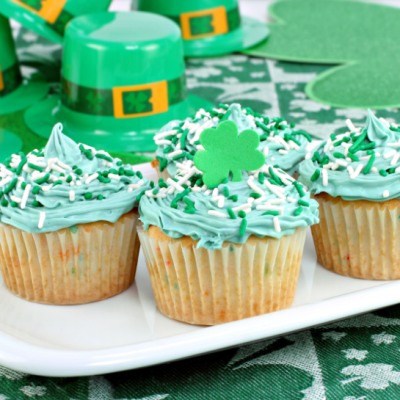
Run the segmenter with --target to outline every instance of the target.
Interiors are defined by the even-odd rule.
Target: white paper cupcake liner
[[[0,224],[0,267],[6,287],[14,294],[29,301],[48,304],[83,304],[108,298],[122,292],[132,284],[135,275],[140,244],[137,235],[137,226],[140,222],[138,212],[131,212],[124,215],[115,223],[110,223],[102,221],[79,225],[53,232],[43,233],[29,233],[8,225]]]
[[[383,202],[357,201],[347,201],[316,195],[315,199],[320,203],[319,214],[321,223],[311,227],[318,259],[325,268],[342,275],[357,278],[375,280],[389,280],[400,279],[400,200],[391,200]]]
[[[294,300],[305,240],[306,228],[297,229],[293,235],[283,237],[279,240],[272,238],[257,238],[253,236],[244,244],[225,243],[221,250],[208,250],[204,248],[196,248],[191,239],[186,237],[180,239],[156,238],[139,227],[139,236],[144,253],[157,305],[161,312],[171,318],[192,324],[213,325],[263,314],[288,308]]]

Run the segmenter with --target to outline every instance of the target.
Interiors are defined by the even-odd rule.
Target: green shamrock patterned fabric
[[[205,16],[194,17],[190,18],[190,30],[192,35],[194,36],[206,34],[214,32],[214,28],[212,24],[213,20],[213,16],[211,15],[203,15]]]
[[[48,378],[28,375],[0,367],[0,400],[189,400],[241,400],[245,399],[268,400],[390,400],[400,399],[400,306],[396,305],[382,310],[320,327],[211,354],[148,368],[99,376],[71,378]],[[186,78],[189,91],[218,103],[239,102],[269,116],[280,116],[295,124],[297,128],[322,138],[343,127],[348,117],[358,124],[364,123],[367,110],[335,108],[309,100],[304,91],[306,84],[329,67],[320,65],[308,65],[280,62],[242,55],[232,55],[225,57],[187,60]],[[60,87],[54,74],[54,65],[60,62],[60,49],[26,30],[20,30],[18,36],[19,53],[23,63],[43,72],[52,82],[53,91],[59,91]],[[45,142],[28,131],[23,122],[23,112],[0,117],[0,126],[17,133],[24,143],[24,152]],[[373,111],[379,117],[383,117],[392,122],[400,122],[399,109]],[[143,161],[143,155],[132,155],[134,164]]]
[[[123,106],[124,114],[136,114],[149,112],[153,111],[153,106],[150,100],[152,96],[152,92],[151,88],[146,90],[126,92],[123,93]]]

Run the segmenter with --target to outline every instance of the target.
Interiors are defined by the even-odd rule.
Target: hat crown
[[[142,11],[149,11],[170,16],[178,16],[183,13],[199,11],[224,6],[228,10],[235,8],[238,4],[237,0],[164,0],[139,0],[139,4],[138,9]]]
[[[110,89],[120,86],[136,85],[172,79],[179,77],[184,73],[184,67],[182,43],[179,28],[171,21],[159,15],[141,12],[105,12],[77,17],[68,26],[65,35],[62,76],[74,84],[95,88]]]

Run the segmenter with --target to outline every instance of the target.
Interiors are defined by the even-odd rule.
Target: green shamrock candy
[[[254,130],[243,130],[239,136],[237,125],[232,121],[224,121],[216,128],[205,129],[201,134],[200,141],[205,149],[197,152],[194,158],[195,167],[204,172],[203,181],[207,186],[217,185],[222,183],[229,175],[232,171],[232,181],[237,182],[242,181],[242,175],[241,170],[256,170],[262,167],[265,162],[265,157],[261,151],[257,150],[259,143],[259,136]]]
[[[400,58],[393,56],[400,53],[400,9],[391,7],[357,1],[327,0],[284,0],[272,4],[269,9],[269,13],[276,22],[269,25],[271,34],[266,42],[244,53],[281,60],[336,65],[319,75],[305,86],[307,95],[314,100],[337,107],[378,108],[400,107]]]

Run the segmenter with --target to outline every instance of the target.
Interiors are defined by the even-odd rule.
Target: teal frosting
[[[186,156],[180,158],[176,160],[169,158],[168,154],[177,150],[180,145],[178,141],[174,143],[158,144],[156,155],[159,160],[165,160],[167,170],[170,176],[175,176],[178,170],[177,163],[181,163],[193,158],[198,149],[192,140],[196,134],[196,129],[206,124],[209,127],[216,127],[222,120],[230,120],[236,123],[239,133],[248,129],[254,129],[260,136],[260,144],[259,149],[263,151],[265,147],[270,148],[266,157],[266,164],[277,165],[290,174],[294,173],[297,169],[299,163],[303,160],[306,153],[306,147],[309,141],[303,134],[301,134],[286,123],[283,118],[272,118],[264,117],[248,108],[242,109],[239,104],[231,104],[229,107],[224,105],[225,108],[214,109],[210,112],[198,111],[193,118],[188,118],[183,121],[176,120],[169,123],[162,128],[159,133],[169,132],[180,127],[188,126],[189,131],[185,141],[185,150]],[[279,150],[286,150],[283,144],[268,140],[267,139],[271,130],[276,135],[283,139],[285,138],[285,134],[291,134],[299,142],[298,149],[291,148],[287,149],[288,154],[282,154]],[[265,128],[257,127],[257,122],[261,123]],[[228,114],[227,118],[225,115],[226,111]],[[158,143],[156,134],[156,144]],[[289,140],[284,142],[289,144]]]
[[[182,193],[167,193],[171,185],[162,183],[162,188],[158,187],[159,192],[148,191],[141,199],[139,206],[139,210],[145,231],[151,226],[157,226],[168,236],[174,238],[189,236],[195,240],[199,240],[197,246],[212,249],[220,249],[224,242],[245,243],[250,235],[279,238],[285,235],[292,235],[296,228],[305,227],[318,223],[318,203],[310,198],[310,194],[306,192],[304,187],[296,182],[297,187],[293,184],[294,180],[281,170],[275,169],[275,175],[279,174],[286,183],[278,183],[269,177],[268,173],[264,174],[264,184],[257,177],[252,181],[258,189],[260,197],[251,204],[246,205],[247,210],[243,211],[247,224],[246,228],[241,232],[243,221],[235,207],[245,205],[256,192],[247,182],[250,174],[242,170],[242,182],[230,182],[218,186],[218,196],[224,198],[224,205],[219,209],[216,195],[210,191],[202,191],[198,185],[198,176],[194,176],[191,180],[191,186]],[[283,191],[283,200],[281,204],[272,205],[273,212],[280,212],[273,207],[281,207],[282,214],[278,216],[264,214],[269,210],[257,210],[258,205],[266,207],[266,201],[277,202],[278,196],[267,186],[266,181],[277,190]],[[227,217],[223,218],[208,214],[211,209]],[[280,231],[274,226],[274,218],[279,219]],[[232,209],[235,219],[230,216],[228,208]],[[296,188],[300,187],[301,195]],[[268,179],[274,182],[272,185]],[[299,215],[295,214],[301,211]]]
[[[76,144],[73,140],[62,134],[62,124],[57,124],[54,128],[46,147],[40,151],[33,151],[27,155],[20,153],[7,160],[6,165],[0,164],[0,195],[0,221],[31,233],[54,231],[79,224],[103,220],[111,222],[117,221],[122,215],[138,205],[140,194],[150,188],[149,182],[135,173],[130,165],[123,165],[121,160],[111,158],[107,152],[98,152],[90,147]],[[96,173],[103,175],[85,184],[86,179]],[[23,206],[24,192],[30,188],[25,207]],[[39,228],[39,222],[42,216],[44,212],[43,227]],[[40,172],[28,166],[36,165]],[[114,180],[106,175],[114,176]],[[48,177],[47,182],[42,181]],[[71,187],[70,179],[73,183]]]
[[[393,198],[400,198],[400,159],[398,151],[400,151],[400,129],[394,126],[390,126],[378,119],[368,110],[366,125],[360,132],[349,132],[334,136],[320,144],[300,166],[300,181],[307,185],[312,193],[327,193],[334,197],[339,196],[346,200],[356,200],[363,199],[373,201],[383,201]],[[325,187],[322,173],[323,165],[328,163],[329,168],[326,168],[328,181]],[[356,175],[357,168],[362,170]],[[343,142],[344,138],[349,142]],[[337,166],[338,162],[343,165]]]

